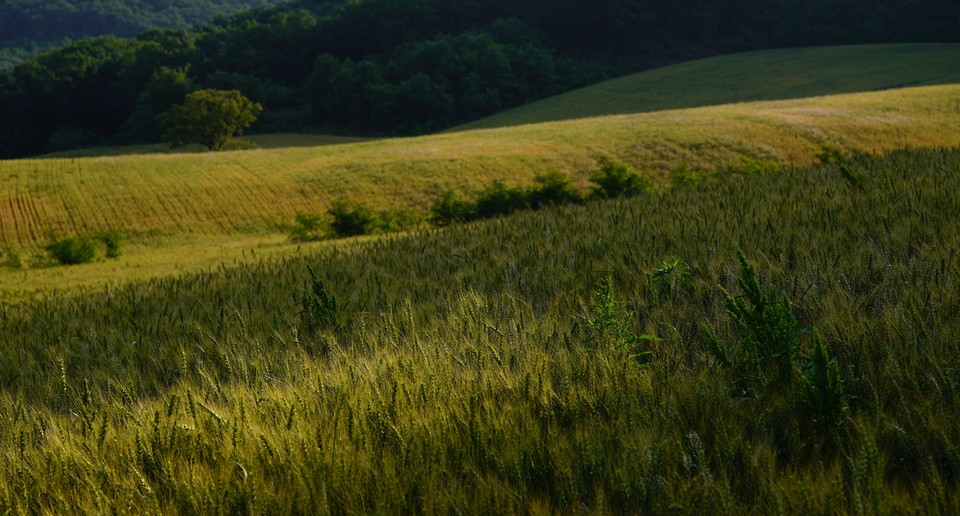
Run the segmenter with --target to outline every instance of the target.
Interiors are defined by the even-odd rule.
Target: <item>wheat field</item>
[[[554,169],[570,173],[582,184],[599,156],[609,156],[633,165],[657,182],[679,168],[708,172],[736,165],[741,158],[797,165],[811,163],[826,145],[844,152],[880,153],[907,146],[922,148],[960,145],[960,86],[934,86],[877,92],[831,96],[799,100],[762,102],[608,117],[422,137],[319,147],[270,149],[218,153],[145,155],[0,161],[0,241],[28,248],[45,243],[52,233],[71,234],[110,229],[122,230],[134,243],[171,235],[261,234],[281,231],[298,212],[324,212],[336,198],[390,208],[423,209],[442,186],[471,192],[497,178],[528,185],[535,174]]]
[[[954,513],[960,509],[960,412],[960,361],[955,340],[960,328],[960,196],[960,154],[955,150],[927,150],[854,157],[828,166],[786,169],[749,177],[733,175],[628,199],[557,207],[478,223],[359,241],[343,241],[298,258],[272,260],[0,307],[0,511],[15,513],[120,512],[367,514],[385,512],[566,513]],[[743,378],[717,357],[704,337],[707,331],[742,353],[753,327],[737,324],[723,291],[754,308],[752,326],[770,323],[770,314],[747,302],[750,274],[736,263],[738,246],[753,265],[759,292],[768,293],[797,346],[782,383],[755,371],[749,393],[737,389]]]

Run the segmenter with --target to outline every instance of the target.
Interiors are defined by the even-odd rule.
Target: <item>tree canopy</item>
[[[104,145],[149,142],[160,137],[154,119],[197,89],[237,90],[265,108],[251,131],[320,130],[339,134],[398,135],[431,132],[620,74],[693,57],[764,48],[854,43],[959,41],[960,3],[953,0],[769,0],[760,7],[744,0],[705,0],[679,4],[673,0],[363,0],[296,0],[276,6],[223,17],[189,30],[152,30],[131,39],[108,37],[80,41],[25,62],[0,76],[0,157],[17,157],[41,153],[75,143]]]
[[[18,62],[36,51],[62,45],[72,40],[103,35],[132,37],[152,28],[178,28],[209,21],[219,14],[230,13],[252,8],[267,7],[278,4],[281,0],[31,0],[0,0],[0,65]]]
[[[202,89],[186,95],[183,104],[176,104],[159,117],[164,140],[176,147],[194,143],[201,144],[211,150],[220,150],[234,137],[239,135],[255,121],[263,109],[261,104],[253,102],[236,90]]]

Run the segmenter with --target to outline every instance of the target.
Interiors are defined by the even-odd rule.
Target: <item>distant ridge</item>
[[[960,83],[960,44],[901,44],[838,46],[754,51],[691,61],[617,78],[529,104],[453,128],[451,131],[499,127],[619,114],[626,114],[764,100],[783,100],[835,94],[874,91],[913,86]]]

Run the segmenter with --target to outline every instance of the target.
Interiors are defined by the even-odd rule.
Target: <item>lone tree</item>
[[[201,144],[212,150],[219,150],[235,136],[239,135],[255,121],[263,109],[261,104],[253,102],[236,90],[203,89],[191,93],[186,96],[183,104],[177,104],[158,117],[164,140],[175,147],[196,143]]]

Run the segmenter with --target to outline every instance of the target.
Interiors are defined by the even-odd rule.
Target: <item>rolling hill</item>
[[[960,146],[959,85],[942,85],[781,101],[770,101],[585,119],[404,139],[393,139],[333,146],[266,149],[222,153],[145,155],[0,161],[0,238],[24,257],[37,253],[53,234],[72,235],[105,230],[119,230],[128,246],[123,259],[69,268],[0,270],[0,288],[8,298],[22,298],[60,288],[100,285],[177,274],[255,258],[253,254],[279,256],[300,251],[285,239],[297,213],[323,213],[339,200],[390,210],[405,209],[423,213],[444,187],[471,194],[498,178],[523,186],[545,171],[557,170],[569,173],[582,188],[601,155],[631,164],[660,189],[679,179],[707,177],[715,173],[748,172],[757,164],[806,164],[815,162],[826,147],[842,153],[883,153],[904,147],[923,148]]]
[[[268,231],[288,221],[298,212],[323,212],[338,198],[389,208],[424,208],[442,185],[472,192],[498,177],[525,185],[537,174],[554,169],[571,173],[582,182],[598,157],[605,154],[633,165],[656,179],[668,179],[670,171],[682,166],[695,171],[709,171],[735,164],[741,157],[787,164],[811,163],[826,144],[846,152],[884,152],[905,146],[924,147],[960,145],[960,133],[953,130],[960,122],[956,107],[959,85],[924,87],[786,101],[760,102],[629,115],[620,115],[518,127],[331,146],[193,154],[145,155],[0,161],[0,239],[29,246],[44,242],[52,230],[67,234],[116,228],[134,235],[221,234]]]
[[[960,146],[959,85],[937,85],[776,101],[760,101],[589,118],[409,138],[326,145],[346,141],[310,135],[256,135],[262,149],[221,153],[149,153],[162,148],[146,146],[96,149],[59,154],[44,159],[0,160],[0,259],[17,267],[0,267],[0,298],[23,299],[65,288],[97,286],[170,275],[300,252],[287,238],[297,213],[324,213],[338,199],[378,209],[424,212],[442,189],[450,188],[471,195],[498,178],[523,186],[545,171],[557,170],[570,174],[581,189],[603,155],[630,164],[660,190],[683,178],[703,178],[715,173],[747,172],[777,164],[800,165],[816,162],[825,149],[847,155],[858,152],[881,153],[904,147]],[[652,77],[671,76],[672,80],[647,89],[666,103],[672,84],[699,84],[696,94],[677,94],[675,103],[696,104],[707,99],[776,96],[770,90],[797,94],[856,88],[855,76],[876,87],[949,80],[956,45],[900,45],[896,46],[783,50],[720,57],[650,72]],[[53,235],[69,236],[117,229],[123,235],[124,252],[120,259],[74,267],[32,268]],[[627,112],[637,105],[628,93],[614,94],[609,82],[576,93],[588,103]],[[779,63],[780,74],[767,70],[766,81],[746,84],[742,78],[766,64]],[[814,63],[836,63],[816,75]],[[708,70],[727,79],[709,81]],[[625,86],[643,75],[621,79]]]
[[[874,91],[912,86],[960,83],[960,44],[899,44],[895,45],[864,45],[766,50],[696,60],[622,77],[535,102],[457,127],[451,130],[478,129],[618,114],[624,114],[762,100],[792,99],[833,94]]]

